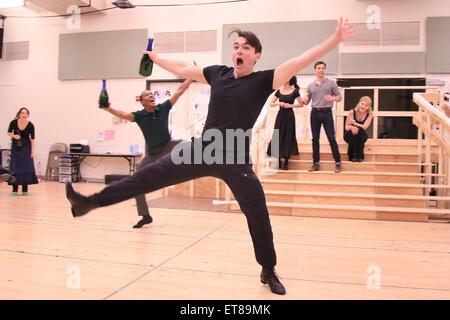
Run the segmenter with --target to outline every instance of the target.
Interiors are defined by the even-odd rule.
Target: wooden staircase
[[[428,190],[440,189],[446,191],[450,188],[447,184],[425,184],[426,174],[421,173],[425,164],[410,162],[381,162],[369,161],[358,163],[344,161],[342,173],[334,173],[334,161],[323,161],[319,172],[308,172],[305,167],[309,167],[312,161],[294,160],[290,166],[291,170],[284,170],[264,169],[261,174],[261,179],[266,195],[269,211],[273,214],[338,218],[347,218],[418,221],[426,221],[430,218],[450,218],[450,209],[437,208],[437,203],[448,203],[450,196],[430,196]],[[435,179],[443,177],[434,173],[427,175]],[[385,158],[393,155],[383,154]],[[232,209],[237,209],[236,205],[232,205]]]
[[[270,215],[281,215],[340,218],[411,221],[450,220],[450,205],[449,185],[444,183],[444,175],[435,173],[433,163],[418,162],[420,158],[416,145],[410,141],[404,146],[399,146],[396,140],[390,146],[384,141],[382,146],[369,144],[366,150],[366,160],[360,163],[347,161],[347,155],[342,153],[342,173],[334,173],[334,162],[328,146],[321,145],[321,171],[309,172],[312,155],[310,151],[311,145],[305,144],[298,145],[301,155],[289,161],[289,170],[279,170],[275,168],[277,161],[266,158],[258,174],[264,189]],[[208,177],[181,184],[168,189],[166,195],[173,198],[191,197],[209,199],[216,204],[227,204],[229,211],[240,212],[240,208],[229,190],[222,181],[212,177]],[[346,145],[340,144],[341,153],[346,149]],[[436,191],[438,195],[430,195],[430,191]]]

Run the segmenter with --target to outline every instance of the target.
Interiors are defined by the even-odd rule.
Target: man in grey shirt
[[[343,100],[335,81],[325,77],[326,64],[322,61],[317,61],[314,66],[316,77],[315,81],[309,84],[304,101],[305,105],[312,101],[312,108],[310,120],[313,139],[312,138],[313,158],[313,164],[309,171],[318,171],[320,168],[320,135],[321,125],[323,124],[328,140],[330,144],[333,156],[336,163],[335,170],[336,173],[341,172],[341,161],[339,149],[335,137],[335,133],[332,109],[334,101],[337,102]]]

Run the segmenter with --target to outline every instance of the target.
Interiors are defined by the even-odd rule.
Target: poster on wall
[[[199,114],[203,115],[204,114],[206,115],[208,110],[208,106],[210,97],[210,86],[201,86],[194,91],[194,94],[192,94],[192,100],[190,104],[191,109],[190,112],[194,114]]]
[[[172,89],[167,87],[165,88],[156,88],[152,90],[152,92],[155,98],[155,103],[158,104],[162,103],[171,98],[172,94]]]

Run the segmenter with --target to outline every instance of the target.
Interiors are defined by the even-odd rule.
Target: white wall
[[[403,21],[425,21],[426,16],[450,16],[450,7],[447,0],[386,0],[382,1],[346,0],[318,0],[314,1],[292,0],[257,0],[247,2],[199,6],[138,8],[127,10],[114,9],[100,14],[83,15],[81,19],[81,30],[68,30],[65,18],[23,19],[8,18],[5,23],[5,42],[22,41],[30,41],[30,60],[16,61],[0,61],[0,145],[3,149],[8,146],[9,140],[6,134],[8,124],[20,106],[28,106],[31,112],[31,121],[35,124],[37,132],[37,159],[45,170],[49,145],[55,142],[73,143],[82,138],[90,139],[92,152],[111,151],[115,152],[128,151],[129,144],[138,143],[144,147],[144,141],[137,126],[129,123],[113,124],[111,115],[97,108],[97,101],[101,83],[95,80],[58,81],[58,37],[59,33],[99,31],[142,28],[148,28],[149,33],[179,31],[218,30],[218,39],[221,39],[221,24],[260,22],[334,19],[340,16],[348,17],[353,22],[365,22],[368,16],[366,10],[369,5],[378,5],[381,9],[382,22]],[[145,86],[145,79],[116,79],[109,81],[108,88],[111,100],[116,107],[125,111],[133,111],[140,108],[135,101],[135,97]],[[100,178],[109,173],[126,173],[128,168],[124,159],[118,160],[90,158],[82,169],[84,177]],[[217,53],[182,54],[172,54],[167,57],[191,61],[195,59],[199,64],[204,66],[220,62],[221,45],[218,43]],[[114,141],[95,142],[95,134],[98,129],[116,131],[116,137]],[[0,9],[2,15],[34,15],[28,9]],[[155,67],[153,78],[173,78],[173,76]],[[186,112],[185,101],[180,101],[176,112]],[[430,77],[450,80],[448,76],[432,75]],[[131,1],[136,4],[141,4],[156,1]],[[302,85],[311,80],[303,79]]]

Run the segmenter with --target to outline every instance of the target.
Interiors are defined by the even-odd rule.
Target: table
[[[136,158],[140,157],[143,155],[140,153],[136,154],[114,153],[66,153],[72,157],[78,158],[78,174],[80,179],[81,179],[81,175],[80,168],[79,168],[83,160],[88,157],[113,157],[117,158],[118,157],[123,158],[127,160],[129,165],[129,171],[130,175],[134,173],[136,170]]]

